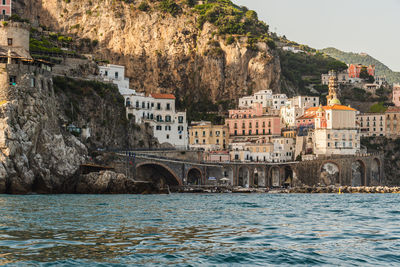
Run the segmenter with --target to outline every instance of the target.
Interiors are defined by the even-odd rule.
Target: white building
[[[359,132],[361,137],[383,136],[387,135],[386,134],[386,117],[384,113],[362,113],[364,114],[359,114],[356,116],[357,124],[360,130]]]
[[[351,80],[349,74],[347,70],[345,70],[337,74],[338,82],[340,84],[347,84],[351,82]],[[328,85],[329,83],[329,79],[332,75],[332,72],[327,73],[329,74],[322,74],[321,77],[323,86],[324,85]]]
[[[103,66],[99,66],[99,72],[104,81],[107,81],[112,82],[117,85],[119,90],[122,95],[125,93],[131,93],[135,91],[133,90],[129,90],[129,78],[125,78],[125,68],[124,66],[108,64]]]
[[[296,47],[287,46],[283,46],[285,47],[282,47],[282,50],[294,53],[304,53],[306,52]]]
[[[281,107],[280,114],[282,121],[282,123],[286,125],[288,127],[292,127],[296,126],[296,119],[303,115],[304,115],[305,111],[306,110],[313,107],[318,107],[319,105],[319,97],[307,96],[298,96],[291,98],[288,100],[286,105]]]
[[[158,140],[160,144],[167,143],[179,148],[188,148],[188,127],[186,117],[186,112],[176,112],[175,107],[175,96],[171,94],[152,94],[148,97],[143,93],[138,93],[134,90],[129,89],[129,79],[125,77],[125,67],[123,66],[107,64],[107,65],[99,67],[100,75],[104,81],[112,82],[118,86],[119,91],[125,100],[126,112],[127,118],[133,120],[138,124],[143,123],[149,123],[153,128],[154,135]]]
[[[250,96],[243,97],[239,99],[239,108],[248,108],[252,107],[254,103],[261,103],[263,108],[267,109],[271,108],[277,110],[279,110],[281,106],[285,105],[285,104],[287,100],[287,96],[284,94],[274,94],[273,95],[272,90],[262,90]]]
[[[186,112],[177,112],[175,109],[175,96],[171,94],[158,94],[154,93],[150,95],[154,99],[152,104],[150,105],[152,108],[152,119],[144,120],[148,122],[153,126],[154,136],[158,139],[161,144],[168,143],[178,148],[188,148],[188,127],[186,117]]]
[[[295,139],[293,138],[287,138],[281,137],[279,138],[274,138],[272,139],[274,147],[272,155],[272,162],[287,162],[292,161],[294,160],[295,150]]]

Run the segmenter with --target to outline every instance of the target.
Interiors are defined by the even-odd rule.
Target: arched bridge
[[[354,156],[341,156],[325,157],[307,161],[279,163],[251,162],[234,162],[220,163],[202,162],[201,152],[185,151],[175,151],[161,156],[157,153],[129,152],[119,154],[128,158],[130,171],[137,180],[146,180],[155,182],[161,187],[167,185],[172,186],[195,185],[213,185],[217,183],[224,182],[234,186],[253,187],[280,187],[286,185],[295,186],[306,185],[310,186],[319,185],[325,186],[334,185],[365,186],[384,184],[383,154],[362,154]],[[192,153],[198,153],[193,157]]]

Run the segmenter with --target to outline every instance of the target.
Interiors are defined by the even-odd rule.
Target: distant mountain
[[[330,56],[336,59],[344,62],[347,64],[351,64],[376,65],[376,75],[380,76],[385,75],[389,84],[396,83],[400,83],[400,72],[395,72],[378,60],[365,53],[360,53],[344,52],[339,50],[335,48],[328,48],[320,50]]]

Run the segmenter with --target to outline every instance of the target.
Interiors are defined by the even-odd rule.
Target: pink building
[[[0,9],[1,15],[4,15],[11,16],[11,10],[12,4],[12,0],[0,0]]]
[[[400,107],[400,84],[395,84],[393,87],[393,103],[394,103],[396,107]]]
[[[249,118],[248,116],[240,118],[228,118],[225,123],[229,129],[230,136],[244,136],[267,135],[281,135],[281,121],[279,116],[263,115],[265,116],[251,117]]]
[[[259,117],[263,115],[263,108],[261,103],[254,103],[252,107],[253,108],[245,109],[229,110],[229,118],[246,118]]]
[[[316,113],[319,108],[320,107],[313,107],[308,109],[307,109],[305,113],[301,116],[296,119],[296,124],[297,128],[304,127],[313,127],[315,124]]]

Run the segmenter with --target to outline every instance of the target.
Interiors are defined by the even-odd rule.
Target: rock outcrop
[[[54,30],[75,36],[76,41],[81,40],[81,44],[77,48],[90,53],[94,53],[96,57],[106,59],[115,64],[125,65],[127,69],[127,76],[131,78],[131,87],[139,91],[152,92],[173,92],[182,100],[194,101],[205,97],[213,101],[232,100],[248,93],[263,89],[270,88],[276,91],[280,91],[280,65],[279,56],[263,42],[256,44],[257,49],[249,47],[246,36],[236,37],[235,41],[229,44],[220,36],[216,35],[217,28],[208,22],[200,29],[197,24],[199,16],[193,9],[179,1],[182,11],[174,16],[157,9],[158,1],[150,1],[151,8],[147,11],[138,10],[140,2],[101,0],[85,1],[38,0],[17,0],[14,8],[15,12],[37,24],[44,25]]]
[[[157,193],[160,191],[154,187],[152,183],[136,182],[131,179],[129,179],[123,174],[110,171],[104,171],[100,172],[96,172],[85,175],[82,176],[76,186],[75,192],[85,194],[134,194],[153,193]]]
[[[13,193],[44,192],[48,193],[59,192],[63,186],[64,179],[75,174],[79,168],[80,164],[84,162],[88,152],[86,146],[74,136],[62,130],[59,124],[58,117],[55,107],[57,105],[52,86],[50,73],[38,67],[20,64],[2,64],[1,78],[16,77],[18,84],[9,86],[8,82],[2,81],[1,93],[0,119],[0,193]]]
[[[55,193],[74,192],[72,188],[78,176],[78,172],[81,164],[87,161],[89,154],[88,148],[117,149],[125,149],[131,147],[146,147],[157,146],[158,142],[153,138],[151,130],[146,125],[138,126],[126,119],[123,97],[119,94],[116,86],[102,83],[64,78],[52,78],[51,73],[37,66],[19,63],[15,64],[1,64],[0,79],[4,79],[0,90],[0,154],[0,193],[26,194],[31,192],[44,193]],[[66,126],[72,122],[92,133],[92,137],[86,137],[69,131]],[[9,77],[16,77],[17,85],[11,85],[5,80]]]

